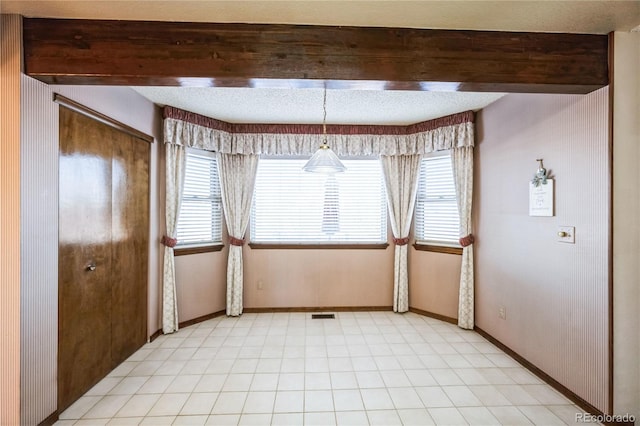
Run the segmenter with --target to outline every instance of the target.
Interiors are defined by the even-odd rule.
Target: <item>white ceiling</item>
[[[257,123],[282,123],[321,124],[323,116],[323,89],[216,88],[139,87],[133,88],[150,100],[160,105],[169,105],[207,116],[230,122]],[[401,125],[414,123],[469,110],[479,110],[504,95],[499,93],[441,92],[351,90],[327,90],[327,123],[336,124],[370,124]]]
[[[605,34],[614,30],[628,31],[640,25],[640,1],[525,0],[493,1],[474,0],[462,1],[441,0],[433,1],[387,1],[383,0],[363,1],[358,0],[342,1],[307,0],[292,1],[242,0],[229,1],[195,0],[172,1],[150,0],[124,1],[48,0],[11,1],[0,0],[0,10],[4,13],[17,13],[32,17],[217,22],[267,23],[370,26],[516,31],[592,33]],[[322,119],[322,89],[196,88],[146,87],[134,89],[144,96],[160,105],[170,105],[230,122],[293,123],[320,123]],[[327,122],[339,124],[404,124],[422,121],[471,109],[478,110],[499,98],[502,94],[483,93],[340,90],[328,90]]]

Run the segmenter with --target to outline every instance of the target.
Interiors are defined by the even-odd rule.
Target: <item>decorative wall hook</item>
[[[539,162],[539,167],[536,172],[532,180],[531,179],[532,184],[536,187],[540,186],[541,184],[546,185],[547,183],[547,179],[550,178],[550,172],[548,175],[547,171],[548,170],[544,168],[543,163],[543,159],[537,159],[535,160]]]

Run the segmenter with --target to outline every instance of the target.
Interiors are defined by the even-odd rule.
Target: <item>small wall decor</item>
[[[547,170],[543,165],[543,159],[537,159],[539,166],[534,176],[529,185],[529,216],[554,216],[554,182]]]
[[[535,187],[537,187],[541,185],[542,184],[547,184],[547,178],[548,180],[547,171],[543,165],[543,159],[537,159],[535,160],[539,162],[539,167],[536,172],[531,182],[532,182]]]

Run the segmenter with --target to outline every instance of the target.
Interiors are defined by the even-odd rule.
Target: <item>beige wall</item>
[[[271,249],[255,249],[245,246],[243,251],[244,277],[244,308],[285,308],[318,307],[351,307],[392,306],[393,278],[393,248],[357,250],[333,249],[295,249],[291,250]],[[179,322],[181,322],[226,309],[226,274],[228,250],[227,246],[220,252],[180,256],[176,257],[176,280]],[[260,282],[262,289],[257,288]]]
[[[176,286],[178,305],[178,322],[183,322],[226,309],[226,274],[228,246],[220,252],[206,253],[175,257],[176,279]]]
[[[613,187],[614,211],[613,222],[613,272],[614,284],[613,289],[614,323],[614,413],[619,414],[631,413],[640,420],[640,309],[640,209],[640,192],[638,188],[640,184],[640,32],[630,33],[615,32],[614,37],[613,90],[613,158],[614,164]]]
[[[461,259],[460,255],[421,251],[417,251],[412,247],[409,251],[409,307],[418,309],[456,319],[458,315],[458,302]]]
[[[587,95],[508,95],[483,110],[477,120],[476,162],[474,211],[476,283],[476,324],[604,413],[609,409],[608,339],[609,227],[610,207],[608,89],[604,88]],[[543,158],[545,166],[555,177],[555,217],[531,217],[528,213],[528,184],[537,168],[536,158]],[[575,226],[576,244],[557,242],[558,226]],[[499,307],[506,308],[506,321],[498,318]]]
[[[385,249],[363,249],[359,250],[341,249],[293,249],[289,250],[273,249],[244,249],[245,282],[244,287],[244,306],[249,308],[268,307],[321,307],[344,306],[352,307],[373,306],[392,306],[393,280],[393,246]],[[257,288],[262,282],[262,289]]]
[[[18,424],[20,419],[20,127],[21,53],[21,18],[16,15],[3,15],[0,23],[1,39],[0,56],[1,60],[0,77],[0,152],[0,238],[2,245],[2,254],[0,258],[0,335],[0,420],[1,425]]]

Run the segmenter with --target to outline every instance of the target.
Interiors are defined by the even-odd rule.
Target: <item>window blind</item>
[[[415,237],[417,241],[429,244],[459,246],[459,217],[450,153],[444,155],[424,158],[421,162],[419,177],[415,216]]]
[[[304,172],[302,168],[307,159],[261,159],[258,168],[250,225],[250,238],[252,242],[270,243],[379,243],[387,241],[387,216],[385,192],[381,167],[378,159],[356,160],[342,160],[347,168],[347,172],[330,175]]]
[[[222,237],[222,211],[220,185],[216,159],[212,155],[202,151],[187,150],[186,164],[183,193],[177,229],[178,246],[194,246],[221,243]]]

